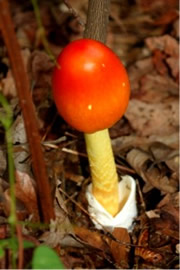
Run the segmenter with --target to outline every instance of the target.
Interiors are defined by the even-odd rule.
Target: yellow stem
[[[95,197],[104,208],[114,217],[119,211],[118,183],[118,177],[115,164],[108,128],[104,130],[100,131],[90,134],[85,134],[86,147],[90,166],[92,181],[92,192]]]

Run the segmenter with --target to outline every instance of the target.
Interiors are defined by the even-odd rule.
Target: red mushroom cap
[[[127,73],[119,58],[106,46],[100,42],[89,39],[80,39],[72,42],[63,49],[57,60],[59,66],[54,69],[52,82],[54,99],[58,110],[61,116],[73,127],[80,131],[87,133],[91,133],[111,127],[116,122],[122,117],[127,107],[130,94],[130,86]]]

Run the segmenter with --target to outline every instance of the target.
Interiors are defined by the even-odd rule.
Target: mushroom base
[[[103,206],[99,203],[93,195],[92,192],[92,184],[89,185],[86,191],[86,197],[88,201],[89,205],[88,209],[93,223],[94,223],[97,229],[103,229],[103,227],[112,231],[115,227],[120,227],[127,228],[130,232],[132,229],[132,224],[134,219],[137,215],[136,196],[136,186],[135,181],[132,177],[127,175],[128,176],[123,176],[121,181],[120,181],[118,185],[120,212],[114,217],[105,210]]]

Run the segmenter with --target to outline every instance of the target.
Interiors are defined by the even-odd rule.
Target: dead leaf
[[[11,206],[11,201],[10,192],[9,188],[5,190],[1,199],[1,206],[3,209],[3,213],[6,214],[4,215],[8,217],[10,216]],[[28,212],[25,206],[20,200],[16,198],[16,211],[17,219],[21,221],[25,220],[28,216]]]
[[[166,58],[166,61],[171,70],[171,72],[172,76],[176,79],[178,78],[179,70],[179,63],[177,59],[177,57],[170,57]]]
[[[122,242],[122,244],[113,240],[110,242],[110,246],[113,258],[119,267],[125,269],[129,268],[129,258],[130,246],[127,244],[130,244],[130,237],[128,232],[127,229],[123,228],[115,228],[112,234],[115,238],[121,242]]]
[[[155,37],[150,37],[145,40],[145,42],[148,47],[151,51],[155,51],[153,50],[158,49],[163,52],[169,56],[176,57],[178,59],[179,50],[179,46],[177,40],[171,36],[169,35],[163,35],[165,36]]]
[[[148,168],[146,172],[144,172],[145,177],[147,181],[148,182],[154,187],[166,193],[173,193],[177,191],[178,187],[178,182],[177,180],[172,178],[170,174],[170,176],[168,176],[168,172],[162,167],[163,168],[159,168],[155,166],[151,166],[153,167]]]
[[[39,214],[38,205],[35,188],[35,184],[33,180],[28,174],[18,171],[16,171],[16,182],[15,186],[16,192],[16,197],[22,202],[23,202],[28,211],[31,216],[32,214],[32,220],[37,222],[38,220],[39,222]]]
[[[174,218],[174,213],[169,213],[161,209],[160,216],[160,218],[157,218],[151,219],[151,225],[154,232],[160,236],[159,243],[157,243],[157,237],[156,235],[152,236],[156,239],[153,239],[152,237],[151,241],[152,245],[157,247],[158,246],[162,246],[162,242],[161,238],[163,238],[163,234],[164,235],[168,236],[177,240],[179,240],[179,221],[177,222]],[[177,218],[177,213],[176,216]]]
[[[177,38],[178,39],[180,34],[179,27],[179,19],[178,19],[174,22],[173,26],[173,30],[172,35],[176,37],[174,38]]]
[[[163,260],[163,256],[159,253],[150,249],[149,246],[149,229],[145,228],[147,229],[143,229],[140,234],[138,240],[138,247],[135,248],[135,255],[140,257],[144,260],[148,262],[151,262],[152,264],[156,264],[162,261]],[[144,247],[139,247],[139,246],[143,246]]]
[[[176,20],[177,16],[178,18],[178,14],[177,10],[173,9],[171,9],[161,15],[159,18],[154,21],[155,26],[156,25],[160,25],[169,24]]]
[[[144,101],[148,103],[161,103],[169,98],[173,96],[177,96],[178,98],[179,93],[178,89],[178,85],[173,79],[168,76],[164,76],[159,74],[158,75],[156,71],[142,77],[139,82],[140,83],[140,87],[139,91],[136,95],[135,97],[142,101]]]
[[[15,97],[17,96],[16,89],[13,76],[12,77],[12,73],[10,69],[7,74],[6,78],[2,79],[2,84],[3,94],[7,97]]]
[[[6,160],[4,150],[3,152],[0,148],[0,175],[1,177],[4,173],[6,169],[7,165],[7,161]]]
[[[170,160],[174,157],[179,155],[178,154],[179,151],[172,148],[163,143],[159,142],[153,142],[149,147],[150,152],[152,155],[156,163],[158,162],[167,161],[165,160]]]
[[[77,241],[73,231],[73,228],[66,214],[65,216],[65,213],[63,217],[62,215],[58,217],[57,216],[55,220],[51,220],[50,227],[50,231],[46,231],[40,236],[39,240],[42,241],[43,241],[43,243],[54,248],[59,244],[63,246],[69,246],[82,247],[80,241]]]
[[[135,148],[128,152],[126,159],[127,157],[127,162],[129,163],[132,168],[134,168],[138,175],[140,175],[146,182],[145,174],[144,176],[144,171],[145,171],[147,167],[147,163],[152,162],[153,162],[153,159],[151,155],[147,152],[140,150],[142,149],[137,149]]]
[[[137,135],[148,136],[153,134],[160,135],[169,135],[177,131],[178,131],[179,121],[179,117],[178,113],[179,109],[179,104],[177,98],[172,98],[174,99],[161,103],[149,104],[145,102],[135,99],[131,99],[127,110],[125,114],[126,117],[134,130],[136,131]]]
[[[127,136],[123,136],[113,139],[112,140],[113,151],[118,155],[120,151],[126,151],[130,149],[140,147],[145,150],[148,149],[149,145],[154,142],[157,141],[157,142],[161,142],[173,148],[174,149],[179,149],[179,132],[175,132],[175,133],[168,135],[156,135],[158,134],[151,135],[147,137],[138,136],[134,134],[129,135]]]
[[[178,192],[171,194],[170,193],[166,194],[166,196],[161,200],[157,206],[157,208],[172,215],[176,224],[179,224],[179,201],[180,193]]]
[[[176,0],[165,0],[167,1],[161,0],[150,0],[152,1],[146,0],[138,0],[138,4],[146,11],[149,11],[150,10],[154,12],[156,10],[162,10],[162,9],[166,11],[167,10],[174,8],[176,8],[178,4],[178,1]]]
[[[165,166],[164,167],[162,163],[159,163],[157,167],[155,164],[153,156],[139,149],[132,149],[127,155],[127,160],[128,162],[142,178],[146,183],[150,184],[147,190],[147,186],[144,187],[143,190],[145,192],[149,191],[152,187],[154,187],[164,192],[168,193],[168,192],[172,193],[176,191],[178,187],[178,183],[177,179],[173,179],[170,174],[170,177],[169,175],[170,173]]]
[[[89,245],[95,248],[105,251],[109,248],[103,239],[102,235],[97,231],[91,231],[88,229],[84,227],[82,227],[74,226],[74,231],[75,233],[78,237]]]
[[[158,49],[155,49],[153,53],[153,63],[157,71],[162,75],[164,75],[168,73],[168,71],[167,67],[164,62],[165,58],[166,58],[165,54]]]

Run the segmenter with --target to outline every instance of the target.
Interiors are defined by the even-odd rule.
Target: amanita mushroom
[[[80,39],[72,42],[65,47],[60,54],[57,60],[58,66],[54,69],[52,82],[53,88],[53,94],[55,103],[60,114],[68,124],[76,129],[85,133],[86,147],[90,166],[92,181],[92,194],[101,206],[113,217],[119,212],[123,205],[120,205],[120,200],[118,190],[118,177],[114,160],[108,129],[120,119],[124,113],[128,104],[130,93],[130,86],[127,73],[119,58],[114,54],[112,50],[100,42],[90,39]]]

